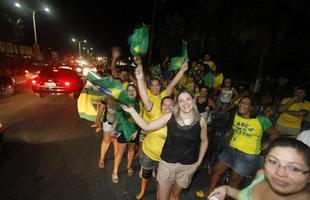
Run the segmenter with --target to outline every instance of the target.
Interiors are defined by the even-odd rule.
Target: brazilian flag
[[[134,56],[142,56],[146,54],[148,49],[149,41],[149,27],[143,24],[141,27],[135,29],[133,33],[128,39],[128,40],[130,47],[131,54]]]
[[[86,72],[86,78],[97,87],[98,87],[99,91],[105,94],[112,96],[122,104],[127,105],[133,104],[134,102],[135,101],[128,97],[127,88],[124,87],[120,81],[114,79],[110,76],[101,77],[101,76],[89,70],[87,71]]]
[[[124,135],[127,142],[130,141],[133,134],[137,133],[138,129],[138,128],[135,123],[130,122],[128,118],[129,116],[125,113],[120,110],[117,110],[116,115],[117,126],[117,130],[122,131]]]
[[[82,118],[91,121],[96,121],[97,111],[97,105],[100,101],[102,98],[103,94],[98,90],[93,87],[89,81],[88,83],[83,89],[78,98],[77,103],[78,112],[81,119]]]
[[[171,59],[170,66],[170,70],[180,70],[178,69],[182,68],[183,63],[188,59],[187,44],[188,43],[184,40],[182,40],[182,55],[178,57],[172,57]]]

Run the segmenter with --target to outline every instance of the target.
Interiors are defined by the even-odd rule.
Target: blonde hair
[[[175,103],[174,110],[173,112],[176,120],[178,124],[182,125],[182,126],[186,125],[184,124],[184,120],[180,117],[180,108],[178,102],[180,94],[185,93],[187,93],[192,97],[193,101],[193,105],[192,109],[194,117],[194,119],[192,123],[192,125],[196,123],[196,122],[200,120],[200,114],[197,107],[196,102],[196,95],[195,97],[194,93],[187,89],[183,89],[179,91],[175,97]]]

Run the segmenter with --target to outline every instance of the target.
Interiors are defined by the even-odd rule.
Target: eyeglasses
[[[284,165],[286,166],[281,165],[279,160],[273,156],[267,156],[265,160],[265,167],[267,167],[278,170],[282,167],[284,171],[285,171],[291,175],[299,176],[300,175],[305,174],[310,172],[309,170],[304,170],[300,168],[302,167],[297,164],[293,164]]]

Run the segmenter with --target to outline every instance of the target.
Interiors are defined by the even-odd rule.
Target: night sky
[[[256,76],[257,70],[260,63],[263,47],[268,49],[268,53],[264,54],[263,65],[264,69],[263,73],[282,74],[291,74],[292,65],[300,76],[310,75],[309,58],[310,33],[309,29],[310,5],[309,0],[236,0],[232,1],[226,0],[221,1],[195,0],[188,1],[168,0],[157,0],[156,24],[153,51],[153,62],[158,62],[158,60],[166,55],[177,56],[180,42],[185,36],[189,44],[188,48],[190,59],[200,59],[206,51],[211,53],[216,63],[221,67],[223,71],[231,76],[235,74],[240,75],[236,71],[243,72],[241,76],[251,78]],[[101,1],[99,6],[99,1],[90,0],[86,1],[60,0],[19,0],[20,4],[29,6],[31,8],[38,8],[43,6],[43,2],[50,7],[51,13],[38,12],[36,16],[38,40],[42,50],[50,48],[62,55],[67,53],[78,54],[78,45],[70,40],[74,37],[88,42],[87,46],[95,48],[95,55],[111,56],[110,48],[114,46],[120,46],[125,55],[129,55],[129,46],[127,40],[137,26],[142,24],[151,25],[152,20],[153,0]],[[6,13],[15,18],[20,17],[24,22],[25,37],[21,44],[32,46],[34,40],[31,13],[14,7],[15,0],[0,0],[0,13]],[[177,12],[181,15],[177,24],[173,18],[164,18]],[[203,4],[202,8],[198,6],[198,2]],[[185,11],[191,11],[187,16]],[[170,24],[178,26],[169,26]]]
[[[32,8],[38,8],[42,5],[48,5],[52,13],[37,12],[36,19],[38,41],[42,47],[48,47],[60,52],[64,53],[77,50],[77,45],[71,42],[71,38],[74,37],[82,40],[87,39],[89,47],[93,47],[97,53],[106,53],[113,46],[120,46],[124,49],[129,48],[127,39],[137,25],[144,23],[151,24],[153,1],[148,0],[146,1],[141,0],[137,1],[101,1],[99,6],[99,1],[90,0],[86,1],[60,0],[49,0],[44,4],[38,0],[30,0],[26,1],[19,1],[21,5],[26,5]],[[31,45],[34,41],[32,22],[32,17],[31,13],[17,8],[13,6],[15,1],[9,0],[1,0],[1,11],[7,13],[13,16],[19,17],[24,20],[25,36],[25,43]]]

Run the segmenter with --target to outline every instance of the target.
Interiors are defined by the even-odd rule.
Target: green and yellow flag
[[[110,76],[101,77],[101,76],[89,70],[87,71],[86,71],[85,75],[87,79],[88,80],[96,86],[98,87],[99,91],[105,94],[112,96],[122,104],[127,105],[135,103],[133,102],[135,101],[130,98],[129,98],[127,90],[120,81],[114,79]]]
[[[134,56],[142,56],[146,54],[148,50],[149,40],[149,27],[143,24],[141,27],[135,29],[133,33],[129,38],[128,40],[130,47],[131,54]]]
[[[97,105],[100,101],[103,95],[103,94],[97,91],[93,90],[93,87],[91,86],[85,86],[79,96],[77,103],[78,112],[81,119],[82,118],[91,121],[96,121],[97,111]]]
[[[188,43],[184,40],[182,40],[182,55],[178,57],[172,57],[171,59],[170,66],[170,70],[180,70],[178,69],[182,68],[183,63],[188,59],[187,44]]]
[[[135,123],[130,122],[127,118],[131,116],[125,116],[128,114],[121,111],[123,110],[119,110],[116,112],[117,130],[118,130],[123,132],[126,140],[127,142],[131,140],[133,134],[137,133],[138,129],[138,128]]]

